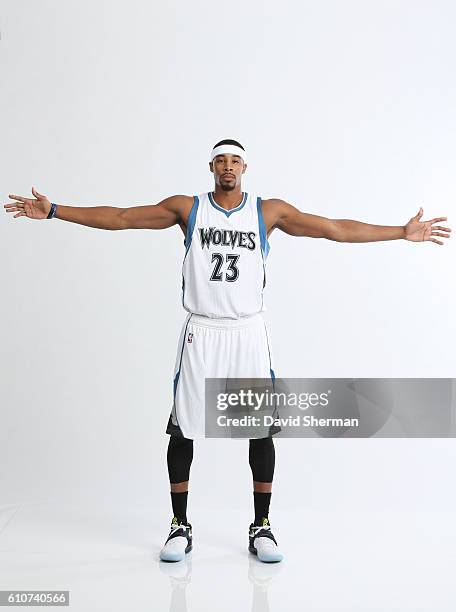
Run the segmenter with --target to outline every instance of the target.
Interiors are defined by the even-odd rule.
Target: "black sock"
[[[254,491],[253,494],[254,496],[255,524],[260,525],[263,517],[268,518],[269,508],[271,496],[271,492],[267,493],[260,492]]]
[[[179,521],[187,524],[187,515],[186,517],[187,506],[188,490],[183,492],[171,492],[171,496],[173,512]]]

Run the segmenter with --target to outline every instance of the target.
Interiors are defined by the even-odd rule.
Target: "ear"
[[[209,162],[209,164],[210,172],[213,173],[213,162]]]
[[[244,174],[247,168],[247,164],[245,163],[244,162],[244,167],[242,173]]]

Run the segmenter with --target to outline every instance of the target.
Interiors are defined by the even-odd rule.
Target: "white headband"
[[[247,163],[246,153],[243,149],[236,145],[224,144],[214,148],[211,153],[211,157],[210,161],[212,162],[215,157],[220,154],[227,153],[240,156],[243,159],[244,163]]]

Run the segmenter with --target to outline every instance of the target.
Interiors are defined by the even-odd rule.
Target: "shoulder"
[[[268,199],[261,199],[263,208],[265,210],[274,210],[278,211],[289,205],[284,200],[276,198],[270,198]]]
[[[194,196],[179,194],[177,195],[173,195],[166,198],[161,202],[161,204],[171,209],[177,210],[186,208],[193,205],[194,200]]]
[[[286,210],[290,205],[285,202],[284,200],[276,198],[270,198],[266,199],[261,199],[261,210],[265,224],[267,229],[268,235],[272,232],[281,218],[286,212]]]
[[[264,216],[269,218],[273,225],[279,218],[280,218],[287,213],[292,206],[285,201],[281,199],[277,198],[269,198],[267,199],[262,199],[262,211]]]
[[[161,201],[160,204],[169,210],[178,215],[179,218],[185,222],[186,221],[194,203],[194,196],[179,194],[170,196]]]
[[[159,206],[162,206],[176,216],[178,223],[184,233],[185,233],[190,213],[193,207],[196,197],[182,194],[176,194],[178,195],[173,195],[166,198],[159,203]]]

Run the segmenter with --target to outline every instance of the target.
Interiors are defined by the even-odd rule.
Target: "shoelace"
[[[189,530],[189,526],[182,523],[180,524],[172,524],[171,527],[170,533],[168,537],[170,536],[180,529],[187,530]]]
[[[262,530],[266,530],[270,532],[271,530],[271,526],[269,525],[262,525],[258,526],[253,526],[251,529],[252,533],[252,537],[254,537]]]

